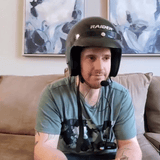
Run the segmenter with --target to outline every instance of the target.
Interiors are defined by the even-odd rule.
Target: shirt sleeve
[[[59,109],[57,104],[55,100],[54,101],[53,92],[52,94],[50,86],[47,86],[45,90],[42,93],[39,100],[37,113],[36,118],[36,125],[35,127],[36,131],[51,134],[55,134],[60,135],[61,129],[61,121]]]
[[[134,109],[131,97],[128,90],[124,93],[122,100],[120,101],[122,101],[119,109],[119,112],[114,129],[115,133],[116,139],[121,140],[125,140],[130,139],[135,137],[137,133],[136,133],[137,131],[136,130],[135,115]]]

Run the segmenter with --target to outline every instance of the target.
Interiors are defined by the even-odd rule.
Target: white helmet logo
[[[112,27],[104,25],[92,25],[91,24],[90,29],[104,29],[112,31],[114,29]]]

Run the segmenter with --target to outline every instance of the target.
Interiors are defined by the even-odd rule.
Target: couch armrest
[[[156,133],[148,132],[144,134],[146,138],[150,141],[150,144],[151,142],[159,153],[160,153],[160,133]]]
[[[146,111],[145,109],[146,113],[146,121],[147,131],[153,133],[159,133],[160,135],[160,97],[159,99],[160,95],[160,76],[153,76],[152,79],[151,83],[149,87],[148,92],[146,104]]]

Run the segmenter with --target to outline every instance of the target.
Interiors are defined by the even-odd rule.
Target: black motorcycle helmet
[[[105,19],[100,17],[88,17],[90,18],[85,18],[73,26],[68,35],[66,42],[66,58],[69,70],[70,76],[74,76],[81,75],[80,66],[80,54],[84,47],[106,47],[111,49],[111,65],[110,78],[111,76],[115,77],[117,75],[119,68],[121,57],[122,50],[121,47],[121,37],[117,32],[115,28],[112,23]]]

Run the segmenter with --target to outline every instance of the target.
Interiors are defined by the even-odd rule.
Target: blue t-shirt
[[[113,81],[111,81],[109,86],[101,87],[99,100],[96,105],[96,107],[90,106],[85,100],[82,94],[80,94],[80,100],[82,108],[83,116],[84,137],[85,143],[88,147],[86,151],[82,151],[78,154],[87,154],[93,153],[93,151],[97,153],[101,152],[103,154],[104,151],[97,150],[94,145],[97,144],[101,141],[106,141],[106,139],[110,139],[108,140],[114,143],[115,139],[121,140],[125,140],[130,139],[136,136],[136,131],[134,109],[131,97],[128,90],[121,85]],[[60,135],[58,147],[62,152],[67,153],[76,153],[77,139],[79,135],[78,107],[77,100],[77,88],[75,80],[75,77],[67,77],[55,83],[48,85],[45,89],[41,95],[39,103],[36,121],[36,125],[35,129],[39,132]],[[111,120],[112,127],[109,127],[110,122]],[[110,134],[109,138],[108,136],[109,132]]]

